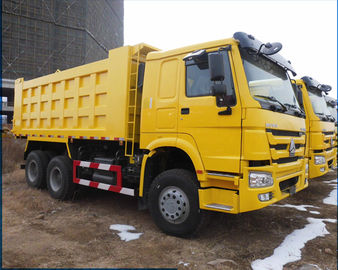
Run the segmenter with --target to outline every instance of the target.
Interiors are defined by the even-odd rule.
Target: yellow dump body
[[[109,57],[103,60],[62,71],[25,82],[22,77],[15,82],[15,98],[13,128],[12,132],[17,136],[24,136],[40,138],[78,138],[118,140],[123,140],[129,137],[131,133],[136,133],[135,140],[139,140],[138,129],[136,128],[139,124],[140,99],[137,95],[137,89],[138,63],[144,62],[147,53],[158,49],[142,44],[132,46],[126,46],[109,51]],[[127,124],[132,122],[132,126]]]

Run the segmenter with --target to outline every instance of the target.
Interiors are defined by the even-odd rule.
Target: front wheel
[[[150,187],[148,205],[150,213],[156,224],[162,231],[170,235],[185,237],[195,234],[201,226],[205,214],[199,209],[198,187],[194,175],[189,171],[181,169],[172,169],[162,173],[156,177]]]

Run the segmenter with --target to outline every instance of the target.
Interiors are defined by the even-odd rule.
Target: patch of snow
[[[275,249],[273,255],[267,258],[263,259],[259,259],[252,262],[251,266],[253,270],[282,270],[284,265],[290,262],[293,262],[301,259],[301,249],[304,247],[305,243],[317,237],[324,236],[329,233],[326,229],[324,221],[333,223],[337,221],[334,219],[323,219],[307,218],[308,224],[302,229],[295,230],[291,234],[286,237],[280,246]]]
[[[315,264],[312,264],[308,263],[310,264],[306,264],[302,265],[299,269],[298,267],[298,270],[322,270],[319,266]]]
[[[338,180],[336,179],[331,180],[323,181],[323,183],[333,184],[337,184],[338,182],[337,183]]]
[[[333,179],[335,180],[324,181],[324,183],[328,183],[330,186],[334,186],[334,188],[330,193],[327,198],[323,199],[323,202],[324,204],[337,205],[337,179]]]
[[[309,265],[314,267],[319,270],[321,270],[321,269],[318,265],[314,264],[309,264]]]
[[[184,267],[189,266],[190,263],[186,263],[182,261],[179,261],[178,265],[183,264],[183,266],[186,266]]]
[[[332,190],[327,198],[323,199],[323,202],[324,204],[337,205],[337,188],[336,188]]]
[[[138,239],[143,233],[128,232],[136,230],[135,227],[128,225],[116,224],[109,226],[110,230],[114,230],[119,231],[121,232],[117,234],[123,242],[124,241],[128,242],[129,241]]]
[[[135,227],[130,225],[115,224],[110,226],[110,230],[125,231],[131,230],[135,230]]]
[[[318,265],[314,264],[308,264],[314,267],[319,270],[321,270],[321,269]]]
[[[321,213],[317,211],[316,211],[308,211],[312,214],[316,214],[317,215]]]
[[[230,263],[235,265],[239,265],[234,261],[229,259],[222,259],[218,258],[220,259],[216,259],[212,261],[209,261],[207,264],[209,265],[216,266],[216,267],[221,264],[226,263]]]
[[[303,212],[309,211],[305,208],[319,208],[319,207],[311,205],[296,205],[286,204],[282,205],[276,204],[272,204],[274,205],[270,205],[276,207],[288,208],[292,208],[296,209],[300,211],[305,211]]]

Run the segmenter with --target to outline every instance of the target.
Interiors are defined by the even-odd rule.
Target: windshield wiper
[[[331,115],[326,115],[326,116],[331,122],[335,122],[335,118]]]
[[[295,105],[294,104],[284,103],[284,105],[285,105],[292,108],[297,109],[297,110],[300,114],[301,116],[305,116],[305,113],[302,109]]]
[[[284,112],[288,110],[286,106],[281,102],[274,97],[272,96],[258,95],[254,95],[255,97],[264,98],[271,101],[278,103],[283,109],[283,113]]]
[[[321,119],[322,120],[329,120],[328,116],[323,113],[316,113],[316,115],[318,115]]]

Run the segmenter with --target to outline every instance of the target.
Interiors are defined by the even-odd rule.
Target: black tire
[[[157,226],[164,232],[170,235],[182,237],[189,237],[195,235],[201,227],[205,218],[205,213],[199,209],[198,185],[195,176],[189,171],[181,169],[172,169],[162,173],[155,178],[150,187],[148,201],[148,206],[152,217]]]
[[[72,174],[72,163],[70,159],[66,156],[56,156],[49,162],[47,170],[47,188],[51,197],[61,200],[66,200],[72,197],[74,193],[75,188],[75,184],[73,183]]]
[[[47,166],[49,161],[49,157],[46,153],[46,152],[39,150],[34,150],[28,154],[25,167],[25,175],[27,184],[31,187],[36,188],[43,188],[46,186]]]

